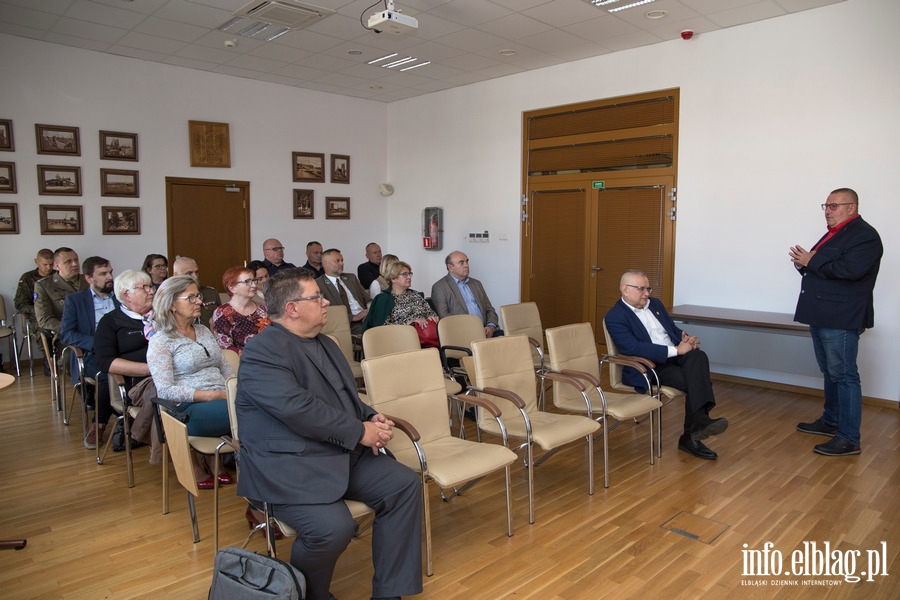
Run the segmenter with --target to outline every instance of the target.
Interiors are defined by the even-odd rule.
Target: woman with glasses
[[[196,282],[189,276],[175,276],[164,281],[157,291],[153,301],[153,310],[156,333],[149,340],[147,362],[159,397],[177,403],[179,410],[191,416],[187,425],[189,435],[212,437],[231,434],[226,400],[225,379],[236,375],[223,355],[213,335],[208,328],[195,322],[201,311],[202,299]],[[220,484],[232,483],[232,477],[223,469],[218,474],[214,474],[214,458],[210,456],[203,461],[194,460],[194,473],[200,489],[213,489],[216,475]]]
[[[222,279],[224,287],[231,295],[231,299],[217,308],[212,316],[212,328],[220,348],[229,349],[241,354],[248,340],[271,324],[266,308],[257,295],[258,282],[253,271],[246,267],[234,266],[226,270]]]
[[[386,278],[390,283],[390,288],[383,293],[378,294],[373,300],[369,307],[369,312],[363,324],[363,331],[370,328],[388,324],[418,325],[421,329],[427,327],[430,321],[436,323],[439,318],[435,311],[426,301],[422,293],[410,288],[413,274],[409,264],[399,260],[387,269]]]
[[[379,266],[379,275],[371,284],[369,289],[370,297],[374,299],[378,294],[391,288],[391,285],[389,281],[386,277],[389,268],[399,260],[398,256],[391,254],[387,254],[382,257],[382,260]]]
[[[150,275],[151,281],[151,285],[157,290],[160,284],[168,278],[168,262],[166,256],[159,254],[148,254],[145,258],[142,268],[142,270]]]

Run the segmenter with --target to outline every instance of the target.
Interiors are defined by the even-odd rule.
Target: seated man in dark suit
[[[236,405],[241,441],[241,473],[237,492],[243,497],[269,502],[277,516],[298,532],[289,561],[306,575],[309,600],[327,600],[335,564],[357,529],[343,498],[362,501],[377,511],[372,538],[373,598],[393,598],[422,592],[421,532],[422,484],[419,475],[380,450],[393,437],[392,422],[359,400],[353,375],[338,345],[320,333],[327,320],[327,304],[310,272],[302,268],[279,271],[270,281],[266,297],[271,324],[247,343],[241,358]]]
[[[367,261],[357,266],[357,275],[360,282],[365,289],[369,289],[371,285],[380,275],[380,268],[382,257],[382,251],[379,245],[374,242],[370,242],[365,248],[365,254]]]
[[[621,354],[644,357],[656,363],[656,370],[660,383],[686,392],[684,431],[678,442],[678,449],[703,459],[715,460],[718,455],[701,442],[710,436],[723,433],[729,424],[725,418],[711,419],[709,413],[716,405],[709,372],[709,361],[696,336],[689,336],[677,327],[661,302],[650,296],[652,289],[645,274],[631,269],[623,274],[620,285],[622,299],[613,306],[604,319],[611,338]],[[635,370],[626,366],[623,371],[623,381],[642,392],[646,390],[645,379]]]
[[[465,254],[459,251],[454,251],[447,255],[445,262],[448,271],[447,275],[439,280],[432,286],[431,295],[431,301],[439,317],[443,318],[450,315],[465,314],[474,314],[482,319],[485,329],[485,336],[489,338],[503,335],[503,331],[499,327],[499,319],[480,281],[469,277],[469,259]]]
[[[305,268],[315,273],[315,277],[320,277],[325,274],[322,263],[323,251],[323,245],[317,241],[312,241],[307,244],[306,250],[307,262],[302,266]]]
[[[263,262],[268,270],[270,276],[279,270],[289,268],[295,268],[294,264],[284,261],[284,247],[279,240],[272,238],[266,240],[263,245],[264,253],[264,258]]]
[[[344,260],[339,249],[329,249],[322,254],[322,264],[325,274],[316,279],[322,295],[328,300],[330,305],[343,305],[347,308],[352,334],[362,334],[362,323],[368,313],[369,296],[355,275],[343,273]]]
[[[113,270],[108,260],[101,257],[93,256],[85,259],[82,268],[88,289],[67,295],[60,328],[60,338],[63,345],[74,345],[83,351],[83,364],[85,377],[96,377],[99,369],[94,348],[94,339],[97,326],[102,316],[114,310],[118,304],[113,293]],[[97,377],[96,401],[97,405],[97,422],[91,425],[82,443],[86,449],[94,449],[102,437],[111,412],[106,374],[104,373]],[[71,372],[74,381],[77,374],[77,359],[73,353],[72,357]],[[91,398],[94,390],[86,389],[82,391],[86,399]]]

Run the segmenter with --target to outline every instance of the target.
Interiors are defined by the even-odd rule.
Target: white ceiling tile
[[[272,43],[266,43],[245,53],[248,55],[253,56],[290,63],[312,54],[311,52]]]
[[[499,61],[475,54],[469,53],[443,61],[445,65],[459,69],[463,71],[476,71],[500,64]]]
[[[110,44],[114,43],[123,37],[127,32],[127,30],[121,29],[99,24],[63,17],[57,21],[52,28],[53,32],[58,34],[96,41],[102,43]]]
[[[77,0],[66,13],[67,17],[100,24],[126,29],[131,29],[137,25],[146,18],[145,14],[111,6],[98,4],[87,0]],[[118,4],[123,7],[131,5],[122,2]]]
[[[708,15],[709,20],[721,27],[729,27],[788,14],[786,10],[780,7],[770,0],[728,10],[715,12]]]
[[[606,15],[583,22],[565,26],[563,30],[590,41],[602,44],[604,39],[611,37],[616,37],[628,33],[640,31],[639,29],[632,25],[616,18]]]
[[[614,51],[620,51],[660,42],[662,39],[648,32],[642,31],[638,31],[626,35],[611,38],[603,40],[603,45]]]
[[[158,52],[165,55],[174,54],[186,46],[185,42],[132,32],[127,34],[120,39],[118,43],[120,45],[152,52]]]
[[[188,42],[195,41],[208,33],[210,29],[170,20],[150,16],[133,29],[135,32]]]
[[[34,39],[42,39],[46,34],[46,30],[33,28],[0,21],[0,33],[3,33],[16,36]]]
[[[561,27],[593,19],[606,13],[582,0],[575,1],[569,0],[553,0],[532,8],[524,10],[523,14],[556,27]]]
[[[0,4],[0,18],[3,22],[28,27],[47,30],[51,28],[60,19],[59,15],[20,6]]]
[[[313,80],[325,74],[327,70],[313,68],[296,64],[292,64],[276,70],[271,74],[299,80]]]
[[[141,13],[147,15],[153,14],[170,0],[140,0],[126,3],[121,0],[89,0],[90,2],[117,8],[127,8],[127,10]],[[75,0],[64,0],[71,3]]]
[[[242,69],[225,65],[218,65],[212,69],[212,72],[249,79],[254,79],[262,73],[247,69]]]
[[[170,0],[153,15],[165,19],[173,20],[213,29],[233,18],[233,11],[222,10],[201,5],[183,0]]]
[[[477,29],[508,39],[517,39],[554,29],[550,25],[522,15],[514,13],[489,22],[478,25]]]
[[[3,0],[0,6],[5,5],[25,7],[30,9],[62,16],[74,2],[76,0]]]
[[[277,61],[250,55],[241,55],[226,63],[226,66],[237,68],[246,69],[263,73],[267,73],[272,72],[289,64],[284,61]]]
[[[845,0],[777,0],[778,4],[790,12],[798,12],[838,3]]]
[[[164,53],[154,52],[118,44],[110,47],[106,50],[106,52],[117,55],[130,57],[148,61],[160,62],[164,60],[168,55]]]
[[[170,56],[161,61],[168,64],[199,70],[209,71],[216,67],[218,63],[210,62],[179,56]]]
[[[339,71],[358,63],[342,58],[321,54],[315,54],[308,57],[298,60],[294,64],[320,69],[326,72],[330,72]]]
[[[320,52],[339,44],[345,41],[338,38],[324,35],[310,31],[305,30],[292,31],[274,40],[271,44],[277,45],[281,45],[304,50],[311,52]]]
[[[451,35],[440,38],[436,41],[443,44],[470,52],[490,46],[496,45],[504,41],[502,38],[474,29],[466,29]]]
[[[431,10],[426,14],[431,14],[471,27],[508,15],[511,11],[500,6],[484,0],[455,0],[451,2],[445,3]]]
[[[110,45],[109,43],[81,37],[77,37],[55,32],[49,32],[44,36],[43,40],[51,43],[97,51],[105,51]]]
[[[203,46],[196,44],[190,44],[174,54],[184,58],[219,64],[225,64],[235,56],[224,48],[219,49]]]
[[[502,6],[511,10],[520,12],[533,7],[548,3],[548,0],[490,0],[495,4]]]

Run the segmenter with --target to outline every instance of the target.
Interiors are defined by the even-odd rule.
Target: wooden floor
[[[812,397],[716,381],[719,408],[713,415],[729,417],[729,431],[708,443],[721,457],[715,462],[699,460],[676,450],[682,416],[680,407],[672,404],[664,414],[663,458],[649,466],[646,425],[625,424],[610,435],[611,488],[603,489],[601,445],[596,445],[596,493],[588,496],[584,445],[568,449],[536,469],[536,524],[528,525],[525,478],[521,462],[513,465],[514,537],[506,537],[502,474],[482,481],[464,496],[444,504],[433,488],[434,576],[425,578],[421,599],[492,599],[591,600],[599,598],[830,598],[900,598],[900,452],[900,409],[864,406],[861,456],[834,459],[812,453],[812,446],[827,439],[796,432],[796,422],[819,417],[821,402]],[[25,550],[0,550],[0,599],[206,598],[214,554],[212,531],[212,491],[202,491],[198,502],[201,542],[192,543],[184,491],[171,473],[171,513],[161,516],[161,469],[147,464],[148,448],[135,450],[135,488],[126,488],[124,454],[115,454],[100,466],[83,446],[79,420],[67,428],[50,402],[47,377],[22,378],[0,394],[0,539],[28,538]],[[791,553],[809,541],[851,557],[853,550],[862,551],[854,573],[867,570],[867,551],[884,549],[885,564],[871,582],[848,583],[841,577],[744,577],[744,549],[762,550],[767,541],[782,555],[784,569],[791,569]],[[338,564],[331,591],[341,600],[368,599],[372,574],[369,537],[354,540]],[[239,545],[247,534],[243,502],[229,485],[222,490],[220,544]],[[662,527],[676,516],[675,528],[710,538],[717,527],[725,530],[709,544]],[[289,541],[279,543],[283,558],[289,557]],[[257,537],[250,548],[263,551],[263,541]]]

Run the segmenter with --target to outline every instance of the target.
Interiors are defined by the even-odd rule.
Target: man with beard
[[[96,327],[102,316],[118,307],[113,291],[113,270],[108,260],[97,256],[86,258],[83,264],[84,277],[89,287],[84,290],[66,296],[60,329],[60,338],[63,345],[74,345],[83,351],[83,369],[86,377],[94,377],[98,371],[97,357],[94,351],[94,338]],[[109,399],[107,378],[105,373],[97,377],[97,416],[100,423],[107,423],[111,409]],[[96,424],[92,424],[84,439],[85,448],[94,449],[98,441]],[[73,381],[77,373],[77,360],[73,353],[71,367]],[[83,389],[84,397],[90,400],[93,390]]]

